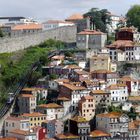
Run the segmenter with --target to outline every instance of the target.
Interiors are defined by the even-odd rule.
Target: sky
[[[100,9],[107,9],[114,14],[121,15],[125,15],[127,11],[132,5],[136,4],[140,4],[140,0],[0,0],[0,7],[1,5],[0,12],[0,16],[18,16],[31,17],[35,19],[41,20],[54,19],[64,19],[68,17],[74,13],[84,13],[91,9],[92,8],[96,7]]]

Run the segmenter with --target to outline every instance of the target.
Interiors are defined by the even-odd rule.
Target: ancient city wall
[[[76,36],[77,30],[76,26],[69,26],[65,27],[61,27],[56,29],[51,29],[53,30],[46,31],[36,34],[29,35],[17,37],[12,37],[4,38],[0,39],[0,53],[10,52],[14,52],[15,51],[24,49],[34,45],[36,45],[48,39],[54,39],[63,41],[67,43],[77,42],[76,41]]]

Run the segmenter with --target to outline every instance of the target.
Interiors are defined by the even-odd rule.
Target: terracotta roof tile
[[[9,132],[15,134],[24,135],[25,136],[31,134],[29,133],[31,132],[18,129],[16,129]]]
[[[129,122],[128,125],[128,129],[130,130],[134,130],[138,129],[135,123],[136,122]]]
[[[93,138],[102,137],[107,137],[111,136],[111,135],[100,130],[95,130],[90,133],[90,137],[95,137]]]
[[[70,139],[79,138],[79,136],[71,134],[72,133],[69,133],[65,134],[60,134],[56,136],[56,138],[63,139]]]
[[[86,28],[86,30],[79,32],[78,35],[103,35],[106,34],[100,31],[92,30],[87,30]]]
[[[12,30],[29,30],[38,29],[42,29],[42,25],[40,24],[30,23],[32,24],[25,24],[17,25],[12,28]]]
[[[55,103],[50,103],[48,104],[42,104],[37,107],[46,108],[62,108],[64,107]]]
[[[43,114],[38,112],[35,112],[31,113],[25,113],[22,115],[20,116],[27,117],[37,117],[46,116],[46,114]]]
[[[83,19],[83,15],[81,14],[77,13],[75,14],[74,14],[67,18],[66,21],[73,20],[79,20]]]
[[[99,114],[95,117],[99,117],[110,118],[119,118],[122,114],[123,113],[115,112],[111,112],[109,113],[105,113]]]
[[[111,94],[103,90],[94,90],[90,92],[91,96],[93,94]]]
[[[19,97],[28,98],[34,98],[35,96],[31,94],[20,94]]]

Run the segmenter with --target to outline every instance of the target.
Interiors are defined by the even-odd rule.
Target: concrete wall
[[[69,26],[65,27],[58,27],[60,28],[50,30],[35,34],[28,35],[26,36],[12,37],[4,38],[0,39],[0,53],[10,52],[14,52],[15,51],[24,49],[34,45],[36,45],[48,39],[54,39],[63,41],[67,43],[71,43],[76,42],[76,36],[77,30],[76,26]]]

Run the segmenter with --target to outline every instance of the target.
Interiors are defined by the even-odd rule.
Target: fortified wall
[[[48,39],[53,39],[60,40],[67,43],[71,43],[76,42],[76,38],[77,28],[76,26],[69,26],[65,27],[61,27],[54,29],[50,30],[35,34],[27,35],[26,36],[12,37],[4,38],[0,39],[0,53],[10,52],[19,51],[17,50],[22,50],[31,46],[33,46],[39,44],[44,41]]]

